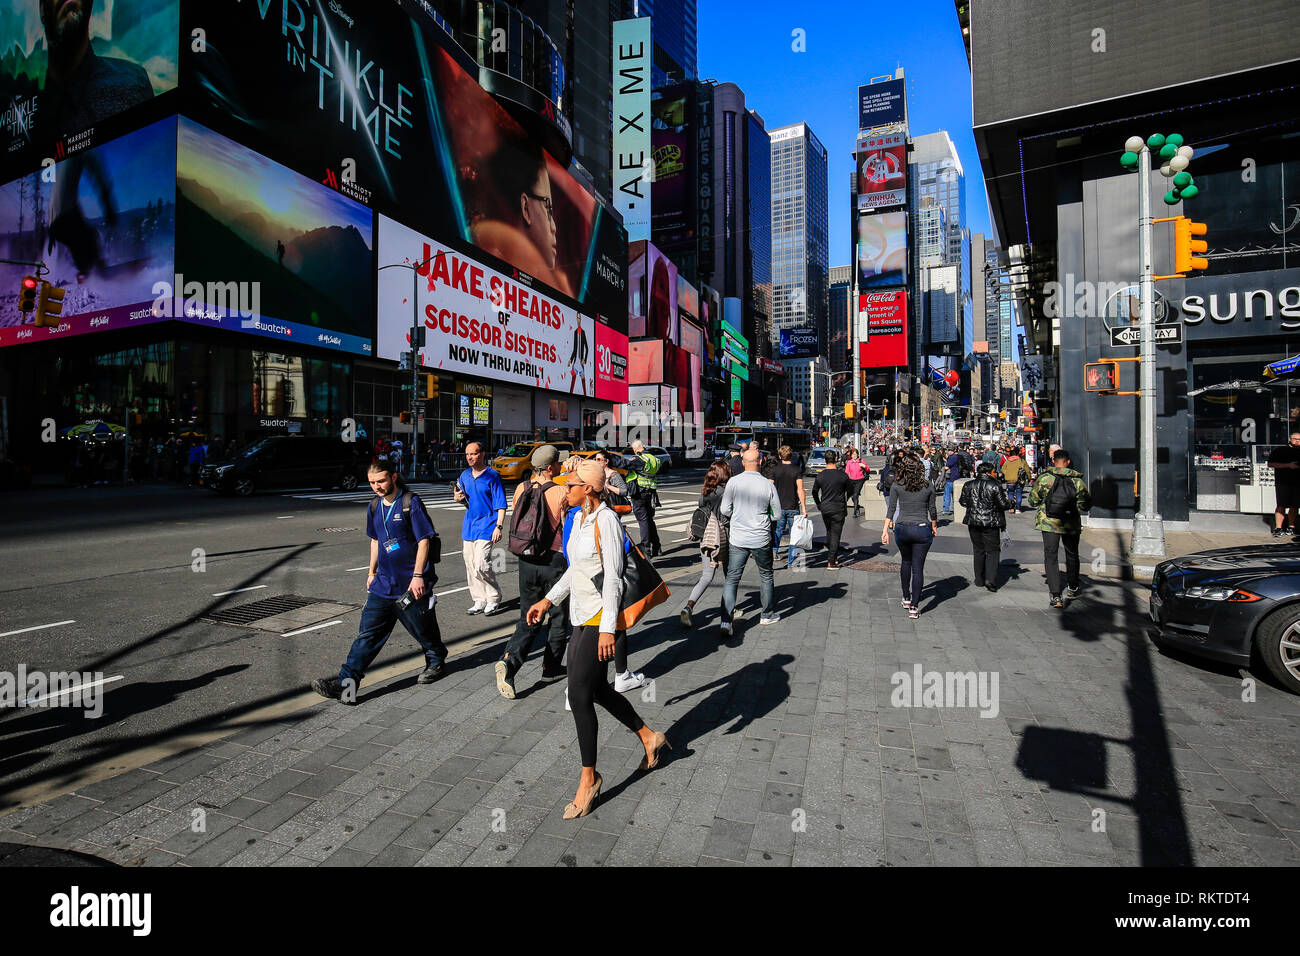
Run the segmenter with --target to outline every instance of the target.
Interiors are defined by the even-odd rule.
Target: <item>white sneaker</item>
[[[475,602],[471,607],[467,609],[466,613],[470,615],[481,613],[484,611],[484,605],[480,602]]]
[[[572,710],[571,706],[569,702],[568,690],[566,685],[565,692],[565,710],[570,711]]]
[[[731,637],[733,632],[733,626],[731,621],[722,621],[719,625],[722,637]]]
[[[773,625],[779,622],[780,616],[778,612],[769,612],[771,613],[761,615],[759,623],[763,626]]]
[[[617,674],[614,683],[615,690],[620,693],[624,693],[628,691],[645,685],[647,681],[645,677],[642,673],[629,671],[623,674]]]
[[[499,604],[495,602],[487,604],[482,610],[483,616],[490,616],[496,613],[499,608]]]

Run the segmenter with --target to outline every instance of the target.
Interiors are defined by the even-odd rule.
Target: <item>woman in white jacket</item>
[[[640,769],[652,769],[659,764],[659,751],[668,744],[663,734],[653,731],[639,718],[631,704],[608,684],[607,664],[614,655],[618,615],[622,596],[625,555],[624,530],[616,514],[605,503],[605,469],[595,461],[584,461],[562,479],[567,485],[567,507],[582,507],[574,519],[566,552],[569,567],[547,596],[527,610],[528,623],[537,624],[551,607],[567,597],[574,630],[568,649],[568,696],[577,729],[582,762],[581,780],[574,800],[564,808],[565,820],[587,815],[596,806],[603,780],[595,770],[598,726],[594,703],[598,703],[640,738],[646,753]]]

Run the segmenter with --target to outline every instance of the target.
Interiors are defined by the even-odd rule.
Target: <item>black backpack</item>
[[[1058,519],[1067,519],[1077,516],[1078,512],[1077,507],[1076,490],[1072,479],[1067,476],[1058,474],[1055,479],[1044,501],[1044,514],[1048,517]]]
[[[713,512],[709,506],[702,501],[693,513],[690,521],[689,532],[689,539],[693,541],[700,541],[703,537],[710,516]]]
[[[513,514],[508,547],[510,552],[519,557],[539,558],[549,551],[554,540],[554,528],[550,527],[548,511],[545,500],[546,486],[530,481],[520,496]]]
[[[407,528],[411,527],[410,523],[411,503],[415,496],[414,492],[407,490],[401,495],[402,516]],[[434,536],[430,542],[428,557],[428,565],[439,563],[441,558],[441,541],[435,530]],[[377,496],[371,499],[368,509],[369,515],[373,516],[381,498]]]

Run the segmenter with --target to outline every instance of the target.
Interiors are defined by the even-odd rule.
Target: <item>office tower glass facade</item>
[[[830,333],[827,322],[828,257],[827,154],[817,137],[805,124],[801,123],[771,131],[772,235],[773,337],[782,329],[815,328],[818,333],[819,355],[828,355]]]

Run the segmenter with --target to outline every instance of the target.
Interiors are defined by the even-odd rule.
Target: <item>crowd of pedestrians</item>
[[[644,749],[643,771],[656,768],[669,741],[646,724],[623,693],[647,682],[628,667],[624,596],[629,568],[661,551],[655,521],[658,460],[635,446],[626,482],[603,452],[567,458],[550,444],[533,451],[530,477],[514,489],[508,533],[506,496],[500,475],[488,465],[482,443],[471,440],[463,450],[467,466],[453,485],[453,498],[464,506],[461,552],[472,601],[468,614],[493,615],[502,601],[492,548],[503,541],[518,560],[519,618],[494,668],[497,689],[505,699],[516,699],[515,681],[537,642],[543,638],[541,680],[567,678],[566,709],[573,711],[581,764],[575,796],[563,811],[566,819],[584,816],[596,805],[604,783],[597,769],[598,705],[638,737]],[[761,627],[779,623],[773,566],[789,533],[786,569],[802,565],[799,552],[812,546],[803,469],[788,446],[780,448],[766,475],[762,451],[753,445],[709,466],[690,528],[700,552],[700,575],[678,615],[683,628],[694,628],[697,606],[720,573],[723,579],[718,630],[723,641],[734,635],[740,581],[751,558],[759,570]],[[1032,476],[1017,448],[973,456],[962,448],[885,447],[888,458],[876,485],[886,504],[880,543],[899,547],[901,604],[912,618],[919,618],[927,556],[939,531],[940,508],[950,515],[956,482],[969,476],[959,495],[971,544],[974,586],[995,590],[1007,514],[1018,510],[1012,490],[1022,490]],[[338,673],[311,683],[319,695],[355,705],[360,682],[399,620],[424,652],[426,664],[418,683],[434,683],[448,672],[432,588],[442,547],[423,501],[406,487],[390,449],[369,466],[372,499],[365,524],[371,547],[366,601],[357,637]],[[1034,478],[1027,497],[1043,540],[1050,603],[1056,608],[1079,593],[1080,516],[1092,506],[1087,487],[1064,450],[1056,449],[1051,465]],[[826,466],[812,483],[811,496],[823,519],[828,570],[841,567],[841,536],[847,516],[863,514],[859,496],[871,472],[857,448],[825,452]],[[620,518],[632,512],[641,536],[639,555]],[[1066,552],[1064,581],[1057,563],[1060,550]]]

